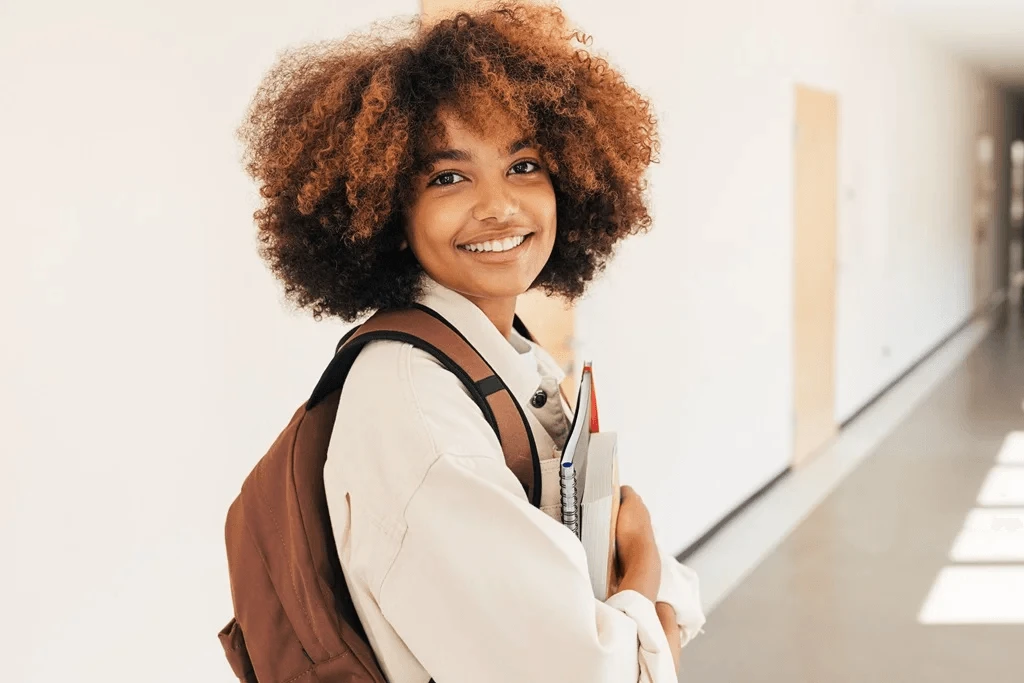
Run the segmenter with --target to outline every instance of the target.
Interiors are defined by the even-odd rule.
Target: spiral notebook
[[[589,361],[584,366],[575,410],[561,460],[560,476],[563,523],[580,538],[586,554],[589,573],[595,597],[603,601],[608,598],[615,583],[615,532],[619,503],[619,481],[617,457],[617,439],[614,432],[600,432],[592,365]]]

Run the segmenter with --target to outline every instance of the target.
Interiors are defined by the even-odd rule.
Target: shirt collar
[[[462,295],[438,283],[424,274],[422,293],[418,301],[439,314],[460,331],[510,389],[521,406],[526,406],[542,381],[535,359],[524,363],[524,357],[516,346],[524,349],[523,353],[529,354],[526,358],[533,358],[533,346],[513,331],[513,341],[506,339],[479,307]]]

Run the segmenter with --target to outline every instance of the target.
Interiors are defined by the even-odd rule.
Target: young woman
[[[527,415],[543,464],[542,508],[531,506],[488,424],[457,378],[425,353],[399,342],[372,343],[359,357],[345,384],[324,475],[329,510],[344,574],[360,619],[385,673],[393,683],[497,683],[675,681],[680,648],[704,625],[694,574],[657,549],[647,509],[635,492],[624,486],[616,534],[622,578],[610,600],[593,598],[581,544],[558,520],[557,456],[568,431],[567,410],[557,391],[563,374],[548,354],[512,330],[517,297],[534,287],[575,300],[604,265],[619,239],[650,227],[642,178],[658,147],[650,105],[604,62],[581,49],[590,38],[571,29],[558,9],[506,5],[456,17],[393,38],[375,33],[291,53],[266,77],[243,129],[250,173],[260,182],[265,205],[256,213],[263,254],[293,300],[313,313],[351,321],[373,311],[420,303],[440,313],[468,339],[508,385]]]

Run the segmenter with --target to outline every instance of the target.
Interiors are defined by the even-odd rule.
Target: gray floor
[[[935,626],[918,624],[918,614],[939,571],[950,564],[949,551],[1008,432],[1024,429],[1024,334],[1017,320],[1002,321],[958,370],[948,377],[756,570],[709,615],[705,632],[683,651],[682,682],[854,683],[933,682],[1024,683],[1024,625]]]

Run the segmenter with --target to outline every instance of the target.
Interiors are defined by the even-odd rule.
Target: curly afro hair
[[[351,321],[376,310],[408,306],[419,295],[422,269],[408,249],[402,250],[404,208],[427,141],[436,138],[438,108],[450,107],[471,122],[485,123],[487,106],[502,106],[512,121],[534,136],[551,176],[556,198],[557,234],[552,254],[533,286],[572,301],[582,295],[588,282],[603,268],[619,239],[650,228],[644,173],[658,155],[656,121],[648,102],[603,60],[586,51],[591,37],[568,26],[565,16],[555,7],[503,3],[483,10],[460,14],[423,28],[416,19],[396,33],[384,24],[339,42],[320,43],[285,53],[261,83],[239,135],[246,148],[245,167],[260,187],[263,204],[254,216],[258,229],[261,255],[284,285],[287,297],[319,319],[325,315]]]

